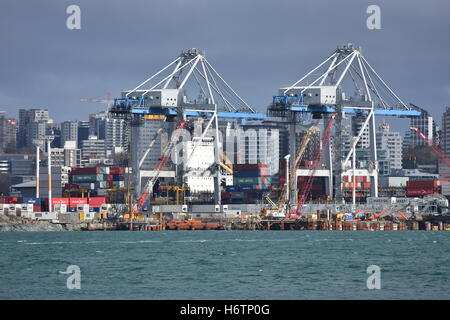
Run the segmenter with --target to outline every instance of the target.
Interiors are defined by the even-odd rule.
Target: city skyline
[[[321,1],[304,4],[290,1],[274,2],[264,1],[239,3],[239,11],[235,0],[217,4],[216,10],[223,16],[207,15],[210,11],[205,1],[196,1],[197,7],[190,1],[175,1],[171,10],[167,10],[165,1],[140,2],[130,1],[130,8],[139,7],[134,13],[141,24],[139,30],[134,26],[115,22],[120,21],[123,9],[118,2],[110,1],[107,7],[82,0],[77,3],[82,10],[83,22],[80,30],[68,30],[65,25],[67,3],[54,4],[48,1],[28,5],[30,10],[23,10],[20,4],[10,1],[3,4],[5,9],[0,12],[3,29],[0,39],[9,44],[0,54],[2,67],[0,95],[3,110],[12,116],[18,108],[47,107],[56,123],[65,120],[81,120],[89,114],[106,109],[106,105],[79,102],[81,98],[105,98],[107,91],[117,98],[121,91],[132,87],[187,48],[196,47],[204,51],[217,68],[249,104],[259,111],[264,110],[279,87],[294,81],[312,67],[317,60],[340,45],[350,42],[362,46],[363,51],[379,72],[406,102],[411,102],[428,110],[439,123],[441,114],[450,99],[450,83],[446,77],[448,65],[439,61],[445,61],[445,53],[450,47],[450,42],[444,34],[450,24],[445,14],[450,10],[450,3],[436,0],[425,6],[421,1],[409,1],[407,6],[397,3],[382,3],[382,29],[373,31],[365,27],[367,1],[351,1],[353,5],[342,7],[338,4]],[[304,31],[298,27],[298,18],[305,25],[310,25],[319,13],[323,22],[312,30]],[[204,23],[189,24],[190,17],[203,19]],[[177,23],[168,23],[166,28],[156,27],[172,19]],[[223,20],[233,16],[233,25]],[[407,121],[400,121],[401,126],[407,129]],[[413,30],[414,37],[405,36]],[[37,46],[41,50],[26,50]],[[18,40],[24,37],[29,39],[25,42]],[[283,24],[277,23],[283,15]],[[109,19],[97,19],[106,15]],[[190,28],[179,28],[187,24]],[[404,48],[415,48],[406,52]],[[130,38],[131,32],[137,35]],[[38,19],[42,15],[47,19]],[[443,50],[431,50],[438,47]]]

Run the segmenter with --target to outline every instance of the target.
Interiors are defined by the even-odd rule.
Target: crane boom
[[[427,143],[427,144],[432,150],[446,165],[450,167],[450,160],[446,155],[443,150],[438,147],[434,142],[425,135],[422,131],[415,127],[411,127],[410,129],[416,133],[419,137]]]
[[[314,160],[311,168],[311,172],[304,187],[299,197],[295,213],[289,213],[288,216],[291,217],[298,217],[302,210],[307,198],[309,194],[315,177],[315,173],[319,165],[322,155],[323,150],[329,143],[330,138],[336,114],[332,114],[330,118],[322,139],[320,149],[316,156]]]
[[[311,129],[305,131],[305,135],[303,137],[299,147],[297,150],[297,152],[294,164],[295,171],[299,166],[305,152],[308,144],[312,136],[312,135],[316,129],[315,128],[311,128]],[[287,186],[285,185],[284,184],[280,194],[278,202],[278,207],[280,211],[283,209],[285,202],[285,198],[287,190]],[[290,180],[291,182],[296,177],[292,177]]]
[[[181,121],[174,132],[170,141],[165,148],[159,162],[154,169],[156,173],[152,178],[148,180],[140,196],[139,197],[137,202],[134,207],[133,213],[134,215],[138,214],[142,207],[149,197],[152,191],[152,189],[160,174],[160,172],[169,159],[169,156],[180,134],[180,130],[177,130],[183,128],[187,121]]]

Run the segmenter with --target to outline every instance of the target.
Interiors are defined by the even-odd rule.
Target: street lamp
[[[33,139],[33,143],[36,147],[36,198],[39,198],[39,179],[40,171],[39,173],[40,163],[40,149],[43,148],[44,142],[43,140],[39,139]]]
[[[52,182],[51,163],[51,143],[54,139],[54,135],[47,135],[46,134],[45,139],[47,143],[48,165],[48,194],[49,208],[49,212],[52,212],[53,208],[52,207]]]
[[[291,155],[289,154],[284,157],[284,158],[286,161],[286,196],[285,203],[286,201],[286,206],[288,206],[290,197],[290,189],[289,172],[290,171],[289,164],[289,160]]]

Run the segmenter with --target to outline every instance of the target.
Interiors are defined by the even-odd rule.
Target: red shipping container
[[[94,174],[99,174],[100,172],[100,168],[98,167],[86,167],[88,168],[73,167],[71,170],[71,174],[73,175],[77,175]]]
[[[108,181],[113,181],[113,175],[112,174],[108,174],[106,175],[105,176],[105,180]]]
[[[237,171],[244,170],[256,170],[264,168],[267,168],[267,164],[260,163],[258,164],[233,164],[233,170]]]
[[[107,203],[107,197],[92,197],[88,199],[89,205],[92,207],[100,207],[102,205]]]
[[[7,199],[5,198],[0,198],[0,204],[6,204],[7,203]]]
[[[407,187],[416,188],[436,188],[438,185],[437,180],[410,180],[412,181],[407,181]]]
[[[437,193],[437,189],[435,188],[414,188],[408,187],[406,191],[406,195],[409,196],[420,196],[436,194]]]
[[[69,205],[69,198],[52,198],[52,205],[58,204],[62,204]]]
[[[88,204],[88,198],[70,198],[70,199],[69,203],[70,207],[75,207],[79,204]]]
[[[6,201],[8,204],[16,204],[18,201],[18,197],[8,197]]]
[[[39,205],[33,205],[33,211],[36,212],[41,212],[41,206]]]
[[[109,172],[111,175],[124,174],[125,172],[125,168],[123,167],[110,167]]]

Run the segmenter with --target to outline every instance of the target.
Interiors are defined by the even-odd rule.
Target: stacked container
[[[76,190],[77,189],[81,189],[93,191],[95,190],[97,195],[105,195],[107,194],[106,190],[114,188],[115,189],[125,188],[125,175],[126,171],[124,167],[88,167],[86,168],[72,168],[70,183],[66,187],[66,189]]]
[[[233,167],[233,177],[234,185],[240,187],[249,187],[254,190],[263,190],[268,188],[271,184],[271,177],[267,177],[267,164],[234,164]]]

